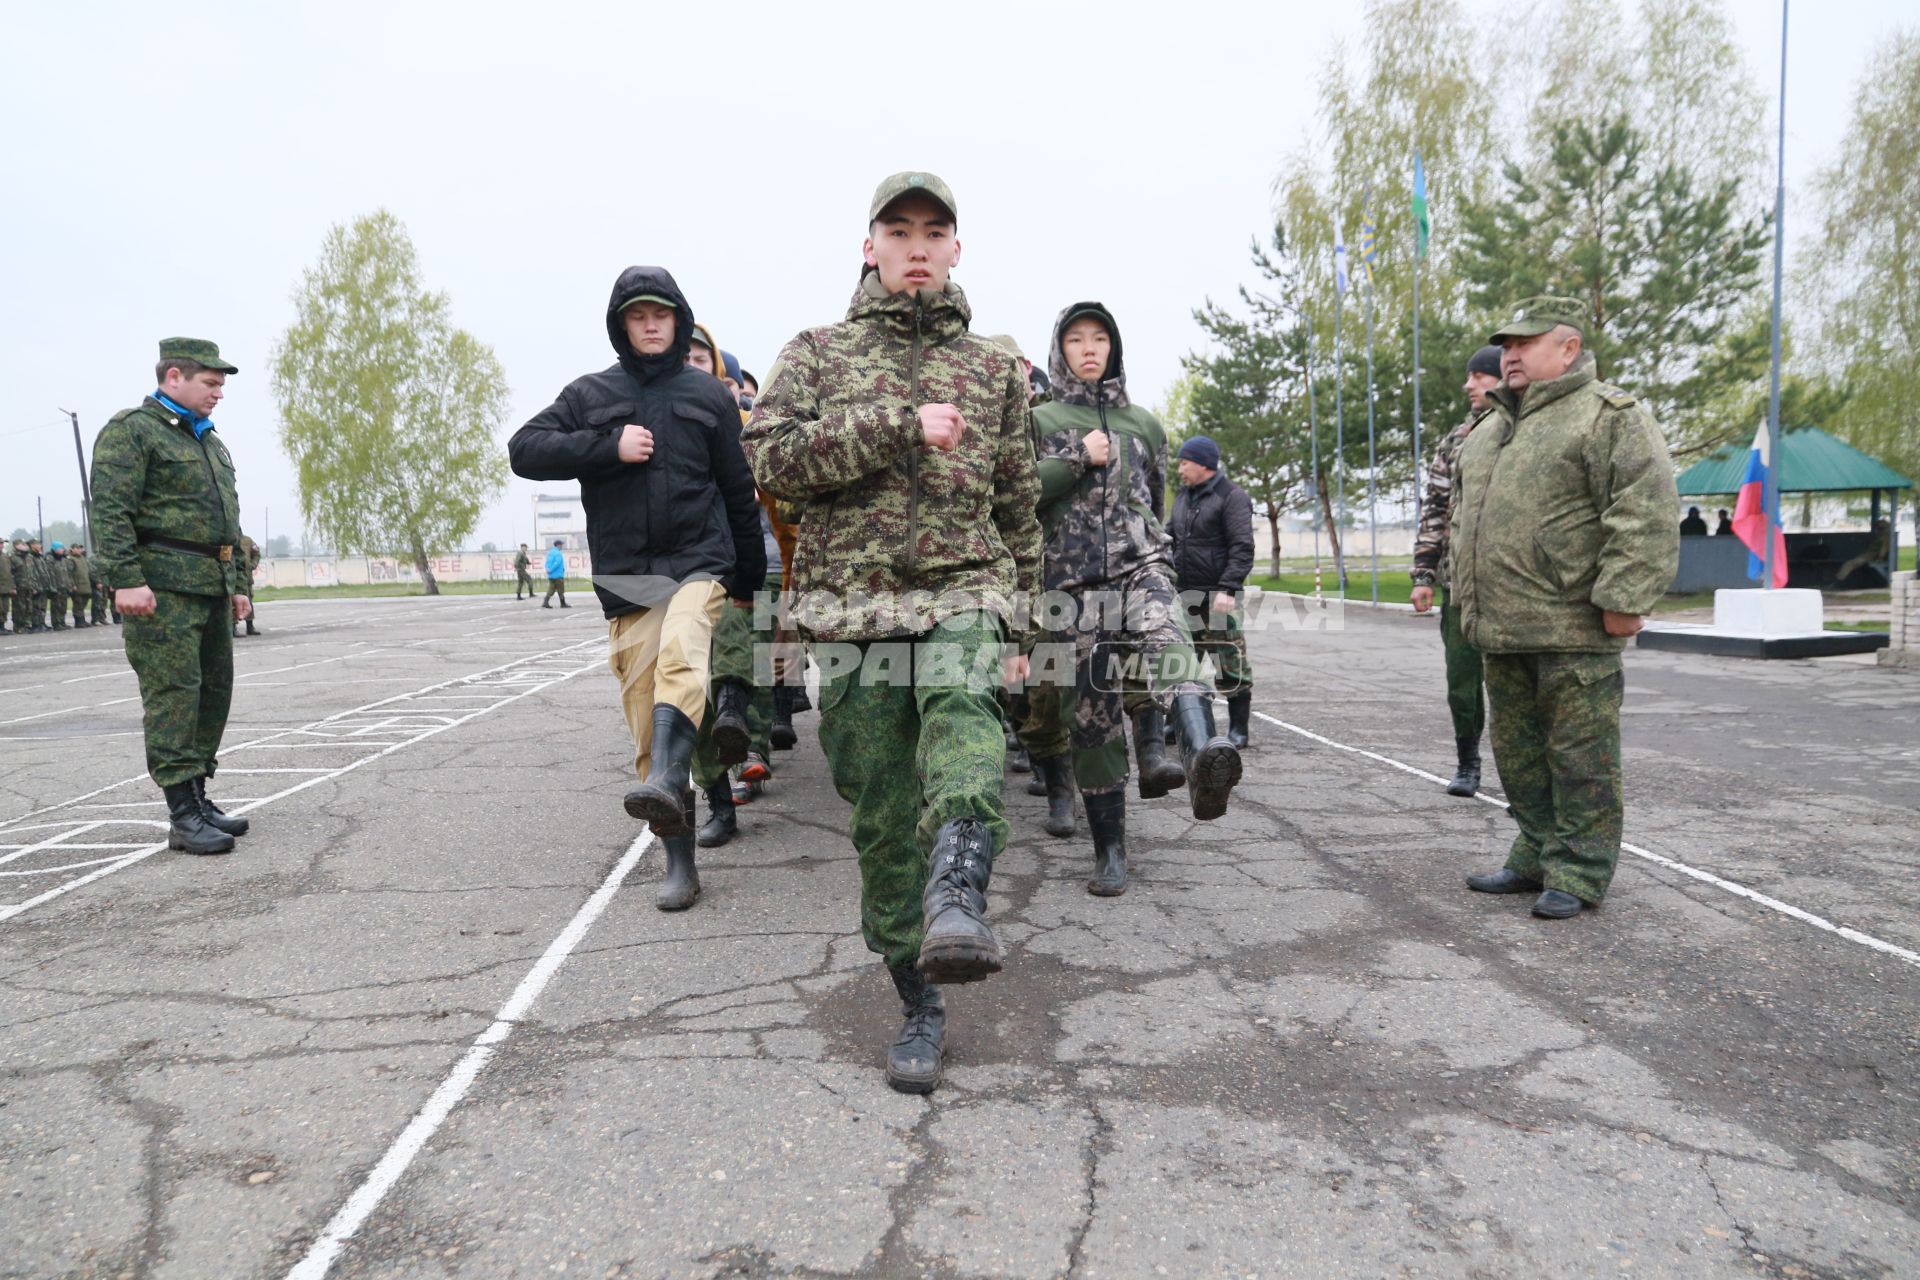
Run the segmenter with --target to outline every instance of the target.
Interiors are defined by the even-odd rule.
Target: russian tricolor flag
[[[1769,529],[1773,540],[1774,554],[1774,588],[1785,588],[1788,580],[1786,544],[1778,516],[1778,493],[1776,488],[1774,508],[1768,512],[1765,502],[1765,488],[1770,465],[1770,454],[1767,425],[1761,424],[1751,448],[1732,520],[1734,531],[1749,550],[1748,578],[1758,581],[1765,577],[1765,547]]]

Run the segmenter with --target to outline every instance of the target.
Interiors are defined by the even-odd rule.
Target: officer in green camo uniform
[[[30,565],[26,539],[20,539],[13,542],[6,557],[14,590],[9,602],[14,634],[28,634],[37,629],[32,614],[32,603],[34,591],[34,579]]]
[[[72,626],[77,629],[89,626],[86,616],[87,603],[92,595],[82,548],[64,548],[59,567],[65,577],[61,594],[57,599],[58,608],[64,613],[70,601],[73,617]]]
[[[1022,362],[970,331],[967,296],[946,278],[960,256],[954,195],[934,174],[908,172],[883,180],[870,205],[864,270],[844,321],[804,331],[788,343],[768,378],[742,439],[759,487],[802,508],[791,586],[794,622],[820,665],[820,737],[837,790],[853,807],[849,830],[861,862],[863,931],[869,949],[885,957],[906,1019],[887,1056],[888,1083],[902,1092],[928,1092],[939,1080],[945,1013],[937,984],[980,979],[1002,968],[1001,950],[983,916],[992,862],[1008,837],[1003,811],[1004,736],[994,695],[1002,677],[1023,678],[1027,662],[1006,643],[1024,639],[1020,593],[1038,594],[1040,565],[1039,494]]]
[[[251,584],[257,571],[261,559],[260,546],[248,535],[242,534],[236,553],[246,581]],[[257,607],[249,610],[244,620],[244,635],[252,636],[260,634],[256,627]],[[236,637],[240,636],[242,623],[236,621],[234,631]]]
[[[93,598],[91,619],[96,625],[100,625],[110,617],[113,623],[118,624],[120,620],[118,613],[111,610],[111,593],[96,556],[86,557]]]
[[[1445,437],[1435,451],[1430,467],[1413,554],[1411,603],[1417,613],[1431,610],[1437,585],[1440,593],[1441,627],[1449,709],[1456,741],[1457,773],[1445,788],[1450,795],[1470,797],[1477,792],[1481,779],[1480,743],[1484,727],[1483,667],[1479,653],[1466,642],[1461,630],[1460,612],[1448,593],[1448,555],[1454,473],[1460,448],[1487,409],[1486,394],[1501,383],[1501,348],[1490,345],[1481,347],[1468,362],[1465,387],[1471,407],[1467,419]]]
[[[1165,496],[1166,440],[1157,418],[1128,400],[1121,336],[1112,314],[1099,302],[1080,302],[1061,311],[1049,353],[1053,400],[1034,412],[1040,443],[1046,582],[1050,601],[1071,599],[1073,616],[1047,626],[1073,630],[1072,680],[1062,718],[1071,726],[1074,769],[1093,837],[1095,861],[1088,892],[1105,897],[1125,892],[1126,684],[1144,680],[1151,694],[1134,715],[1136,744],[1143,755],[1164,751],[1160,716],[1168,710],[1183,750],[1182,773],[1195,819],[1221,817],[1242,771],[1237,750],[1214,729],[1210,687],[1203,679],[1173,584],[1172,544],[1161,518]],[[1063,675],[1063,663],[1042,659],[1040,678]],[[1143,766],[1142,790],[1157,792]]]
[[[0,627],[7,627],[14,609],[15,593],[15,576],[13,568],[13,558],[9,547],[0,546]]]
[[[1624,682],[1621,651],[1673,580],[1678,567],[1677,492],[1668,447],[1650,413],[1630,393],[1599,381],[1592,354],[1582,349],[1586,309],[1574,298],[1536,297],[1521,302],[1489,342],[1501,345],[1504,384],[1487,393],[1491,410],[1461,446],[1451,536],[1452,589],[1465,638],[1483,656],[1496,765],[1520,832],[1501,871],[1467,877],[1473,891],[1501,894],[1539,892],[1532,911],[1542,918],[1563,919],[1603,900],[1617,863],[1623,827],[1619,717]]]
[[[232,622],[250,615],[251,579],[240,556],[239,509],[233,463],[209,419],[235,366],[223,360],[214,342],[171,337],[160,342],[156,390],[138,406],[115,414],[96,439],[91,475],[98,556],[125,622],[123,634],[127,657],[140,682],[148,770],[166,797],[170,818],[169,847],[194,854],[228,853],[248,821],[226,815],[205,795],[229,712],[233,684]]]
[[[527,544],[521,544],[514,558],[513,564],[516,574],[516,600],[521,599],[523,591],[527,599],[532,599],[535,593],[533,580],[530,571],[530,558]]]

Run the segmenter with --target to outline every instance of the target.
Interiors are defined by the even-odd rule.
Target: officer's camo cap
[[[238,368],[220,357],[218,345],[208,340],[183,337],[172,337],[161,340],[159,344],[159,356],[162,361],[177,359],[191,360],[207,369],[230,375],[238,372]]]
[[[1509,320],[1487,339],[1490,344],[1499,345],[1509,338],[1535,336],[1549,332],[1558,325],[1566,325],[1583,334],[1589,320],[1587,309],[1575,298],[1543,295],[1524,299],[1511,309]]]
[[[869,223],[878,219],[888,206],[900,198],[912,194],[923,194],[944,207],[957,227],[957,205],[950,188],[942,179],[930,173],[915,171],[906,171],[886,177],[876,190],[870,206]]]

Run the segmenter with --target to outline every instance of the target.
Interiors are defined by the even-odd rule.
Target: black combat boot
[[[245,624],[245,633],[249,636],[256,636],[260,634],[253,618],[250,614]]]
[[[170,821],[168,845],[170,849],[193,854],[224,854],[232,851],[235,846],[234,838],[216,829],[207,822],[192,781],[165,786],[163,790],[169,812]]]
[[[1084,796],[1090,830],[1093,837],[1095,862],[1093,875],[1088,882],[1086,891],[1095,896],[1118,896],[1124,893],[1127,885],[1127,857],[1125,845],[1125,791]]]
[[[690,834],[661,837],[665,858],[665,874],[656,893],[656,907],[662,911],[680,911],[689,908],[699,896],[700,886],[695,861],[695,837]]]
[[[1035,776],[1043,781],[1045,795],[1048,801],[1048,815],[1043,824],[1049,834],[1058,837],[1071,837],[1074,833],[1074,816],[1073,799],[1076,787],[1069,754],[1035,761]]]
[[[1481,782],[1481,763],[1478,738],[1456,738],[1458,765],[1457,773],[1446,788],[1447,793],[1455,796],[1470,797],[1476,794]]]
[[[951,820],[939,829],[932,849],[928,880],[923,895],[923,941],[917,962],[918,973],[930,982],[945,984],[977,981],[1002,969],[1002,951],[984,917],[993,852],[991,834],[983,821],[970,817]]]
[[[901,1000],[904,1022],[900,1033],[889,1047],[886,1062],[888,1084],[896,1091],[912,1094],[929,1094],[940,1081],[944,1038],[944,1002],[939,988],[923,979],[910,965],[888,969]]]
[[[738,823],[729,780],[723,776],[719,782],[705,789],[711,814],[707,822],[701,825],[696,836],[696,844],[704,849],[725,846],[738,832]]]
[[[715,718],[712,727],[712,740],[720,763],[730,766],[744,762],[752,746],[748,718],[748,688],[738,681],[728,680],[719,683],[714,695]]]
[[[1035,767],[1028,777],[1025,787],[1026,794],[1042,798],[1048,794],[1045,776],[1038,767],[1040,762],[1036,760],[1032,762]]]
[[[770,746],[776,750],[792,750],[797,744],[797,735],[792,723],[794,687],[783,683],[774,685],[773,694],[773,716],[769,734]]]
[[[1176,695],[1173,708],[1175,725],[1180,738],[1183,766],[1188,779],[1191,811],[1197,820],[1215,820],[1225,813],[1232,788],[1242,777],[1242,767],[1238,752],[1227,738],[1216,735],[1209,696],[1203,694],[1190,693]]]
[[[1172,726],[1165,724],[1162,712],[1156,704],[1149,703],[1133,716],[1135,749],[1139,771],[1138,788],[1140,797],[1144,799],[1157,798],[1186,785],[1187,775],[1181,764],[1168,756],[1164,745],[1174,741]]]
[[[813,706],[805,685],[793,685],[792,708],[793,713],[797,714],[813,710]]]
[[[1227,699],[1229,725],[1226,737],[1236,750],[1245,750],[1249,744],[1251,705],[1251,690],[1242,690]]]
[[[1016,746],[1013,750],[1012,757],[1008,765],[1010,771],[1017,774],[1027,774],[1033,771],[1033,763],[1025,747]]]
[[[205,821],[217,830],[231,836],[238,837],[246,834],[250,826],[249,820],[243,817],[229,817],[206,794],[207,780],[204,776],[194,780],[192,784]]]
[[[663,703],[654,706],[649,776],[625,795],[624,808],[631,817],[648,822],[655,835],[664,838],[693,834],[690,762],[698,732],[692,721],[676,707]]]

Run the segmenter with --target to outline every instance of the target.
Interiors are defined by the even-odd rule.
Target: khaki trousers
[[[721,583],[702,581],[683,584],[666,603],[620,615],[610,621],[610,666],[620,685],[622,707],[634,742],[636,774],[644,780],[649,771],[654,706],[663,702],[675,706],[698,727],[706,703],[712,633],[725,602],[725,589]]]

